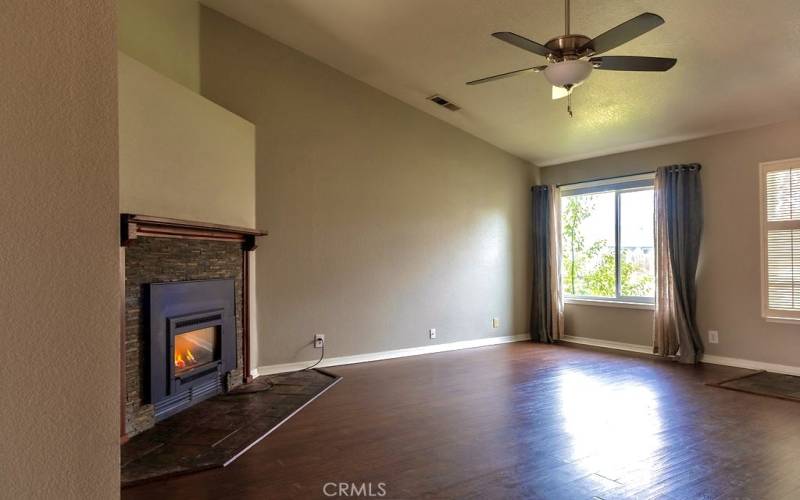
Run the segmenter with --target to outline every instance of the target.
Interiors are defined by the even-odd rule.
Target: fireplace
[[[123,441],[153,427],[155,422],[190,406],[200,400],[243,383],[250,374],[249,359],[249,296],[250,262],[258,238],[267,232],[253,229],[135,214],[122,214],[120,218],[121,262],[125,287],[121,319],[121,437]]]
[[[233,279],[206,280],[158,283],[148,285],[149,345],[149,392],[156,422],[223,391],[228,372],[236,368],[235,292]]]

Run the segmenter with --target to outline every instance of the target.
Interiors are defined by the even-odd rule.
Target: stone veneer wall
[[[237,351],[237,368],[232,371],[228,379],[229,387],[240,384],[242,379],[243,355],[242,347],[243,333],[243,286],[242,251],[240,243],[182,239],[141,237],[125,250],[125,338],[126,380],[125,389],[126,405],[125,428],[129,437],[154,426],[153,405],[144,403],[148,394],[146,366],[148,351],[147,327],[145,323],[146,306],[143,302],[145,285],[152,283],[227,278],[235,278],[235,296]]]

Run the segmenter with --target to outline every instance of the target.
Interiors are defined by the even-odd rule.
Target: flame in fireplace
[[[175,357],[175,366],[180,369],[184,369],[186,367],[186,363],[183,358],[182,354],[176,352]]]
[[[187,348],[183,353],[175,351],[175,357],[174,361],[175,367],[180,369],[184,369],[188,366],[196,363],[196,360],[190,349]]]
[[[173,355],[174,366],[176,372],[186,371],[213,362],[215,358],[215,344],[218,333],[216,327],[208,327],[202,329],[194,330],[179,334],[174,336]]]

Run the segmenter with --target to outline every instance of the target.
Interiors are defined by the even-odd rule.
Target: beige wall
[[[542,181],[548,183],[574,182],[591,178],[638,172],[669,164],[695,162],[701,163],[705,205],[704,209],[705,227],[698,276],[698,323],[705,342],[708,330],[719,330],[720,344],[706,345],[708,354],[796,366],[800,366],[800,326],[767,322],[760,316],[760,265],[758,177],[759,162],[800,156],[800,121],[794,121],[669,145],[549,167],[541,169]],[[635,310],[602,308],[590,306],[567,305],[567,334],[648,345],[651,341],[652,313]]]
[[[255,128],[251,123],[178,84],[128,56],[119,53],[120,211],[250,227],[255,227]]]
[[[257,223],[271,232],[257,250],[258,270],[259,359],[261,365],[312,359],[320,353],[308,347],[314,333],[326,333],[329,357],[527,332],[528,309],[529,191],[530,165],[211,10],[203,9],[201,16],[201,58],[203,94],[256,124],[257,142]],[[427,328],[438,328],[439,339],[428,340]],[[491,317],[500,317],[501,328],[491,329]]]
[[[119,49],[134,58],[147,64],[157,71],[196,92],[200,90],[199,46],[199,17],[200,7],[197,0],[117,0],[119,35]]]
[[[24,499],[111,499],[119,496],[119,396],[117,146],[116,62],[114,2],[100,0],[78,2],[7,0],[0,18],[0,47],[2,102],[0,106],[0,238],[0,309],[3,322],[0,355],[0,497]]]

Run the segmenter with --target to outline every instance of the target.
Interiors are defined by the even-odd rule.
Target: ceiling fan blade
[[[647,57],[634,56],[605,56],[601,57],[594,57],[589,59],[596,69],[603,70],[626,71],[667,71],[675,65],[677,60],[673,58]]]
[[[663,18],[653,13],[644,13],[611,29],[589,41],[580,48],[585,49],[590,48],[593,54],[599,54],[608,51],[621,45],[659,26],[665,22]]]
[[[570,95],[572,90],[572,89],[568,90],[561,87],[556,86],[552,86],[552,92],[551,96],[553,100],[561,99]]]
[[[466,83],[468,85],[475,85],[506,78],[525,73],[532,72],[538,72],[543,70],[548,66],[539,66],[527,68],[522,69],[500,74],[487,77],[471,81]]]
[[[496,38],[522,49],[545,57],[552,55],[561,55],[536,42],[511,32],[497,32],[491,34]]]

